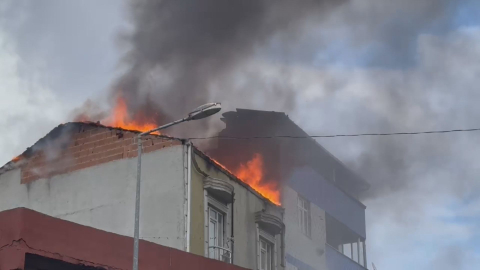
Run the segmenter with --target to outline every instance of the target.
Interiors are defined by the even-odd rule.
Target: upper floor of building
[[[340,269],[351,269],[360,270],[366,268],[366,253],[365,206],[357,200],[324,179],[312,169],[305,167],[298,169],[293,173],[288,185],[284,186],[282,205],[285,209],[286,238],[287,244],[286,257],[288,269],[306,269],[311,270],[329,269],[333,270]]]

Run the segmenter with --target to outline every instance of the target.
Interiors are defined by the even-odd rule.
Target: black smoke
[[[289,48],[297,38],[303,36],[306,23],[310,20],[322,21],[322,16],[346,1],[320,0],[288,1],[252,0],[233,1],[213,0],[196,1],[192,0],[181,1],[169,0],[138,0],[130,2],[131,16],[134,28],[133,32],[125,35],[124,39],[131,49],[123,59],[128,70],[116,82],[113,87],[113,97],[120,95],[126,99],[131,110],[135,112],[145,110],[148,103],[157,105],[159,114],[158,122],[166,121],[183,115],[199,105],[213,101],[223,101],[232,109],[239,105],[253,106],[254,100],[263,100],[269,103],[278,103],[278,109],[295,110],[295,90],[285,80],[267,81],[255,74],[249,74],[247,86],[239,88],[232,76],[246,71],[241,67],[257,58],[269,57],[264,52],[276,40],[282,47]]]

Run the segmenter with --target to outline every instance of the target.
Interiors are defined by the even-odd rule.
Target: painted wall
[[[312,203],[310,204],[311,218],[311,238],[302,233],[301,229],[298,222],[298,212],[297,203],[298,193],[290,187],[286,186],[283,191],[283,198],[282,205],[285,209],[285,217],[284,221],[286,226],[286,252],[287,254],[286,259],[290,266],[290,268],[302,270],[311,270],[315,269],[326,270],[325,249],[326,236],[325,223],[325,212],[317,206]]]
[[[122,159],[45,179],[40,179],[27,184],[20,184],[20,169],[14,170],[0,175],[0,211],[20,207],[26,207],[42,213],[80,224],[127,236],[133,236],[135,187],[136,177],[136,159]],[[179,249],[184,249],[185,238],[184,213],[184,170],[183,166],[184,146],[178,145],[142,155],[142,181],[141,220],[140,237],[148,241]]]
[[[255,212],[267,209],[267,202],[236,181],[230,178],[224,173],[201,158],[196,155],[196,160],[201,170],[208,174],[211,177],[228,181],[234,188],[235,197],[233,206],[234,222],[234,264],[240,266],[252,269],[257,269],[257,252],[256,248],[257,242],[257,229],[255,219]],[[281,265],[281,236],[276,236],[277,265],[277,270],[281,270],[285,268]],[[203,177],[192,168],[192,182],[196,182],[203,181]],[[195,234],[199,234],[203,235],[204,231],[195,231]],[[201,239],[201,237],[192,235],[192,239]],[[201,226],[192,224],[198,229]],[[275,206],[279,211],[281,210]],[[192,198],[192,203],[194,202]]]
[[[203,182],[204,176],[197,172],[195,168],[192,163],[191,190],[191,219],[190,228],[191,232],[190,241],[190,251],[195,254],[202,256],[205,256],[205,248],[204,250],[205,236],[204,234],[205,230],[204,195]],[[198,157],[197,160],[201,160]]]
[[[23,208],[20,208],[0,213],[0,231],[2,235],[0,239],[0,269],[15,269],[20,270],[25,269],[26,254],[34,254],[67,262],[72,264],[93,266],[99,269],[131,269],[133,256],[132,252],[133,238],[126,237],[54,218]],[[246,270],[246,269],[227,264],[171,248],[145,241],[140,241],[139,269],[146,270],[193,270]],[[56,269],[66,270],[69,265],[62,265]],[[39,269],[50,269],[52,265],[44,266]],[[30,259],[27,255],[27,264],[31,263]]]

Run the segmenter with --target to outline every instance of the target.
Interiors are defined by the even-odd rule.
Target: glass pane
[[[261,269],[266,270],[266,253],[263,249],[261,252],[260,258],[261,256]]]
[[[299,209],[299,223],[300,229],[301,227],[303,232],[303,210]]]
[[[219,213],[218,212],[217,217],[218,223],[220,228],[223,228],[223,215]]]
[[[360,242],[359,251],[360,249],[360,256],[359,261],[360,265],[365,266],[364,263],[363,245],[363,242]]]
[[[271,270],[272,268],[272,254],[271,245],[267,245],[267,270]]]
[[[312,226],[311,216],[310,212],[308,212],[308,231],[310,236],[311,232],[311,224]]]
[[[303,229],[305,234],[308,234],[308,217],[307,213],[304,213],[303,222],[304,222],[303,226],[304,224],[304,229]]]
[[[216,220],[217,219],[216,214],[216,212],[212,209],[210,207],[210,218],[212,218]]]
[[[223,246],[223,236],[224,232],[223,217],[224,216],[219,213],[217,214],[218,220],[218,226],[217,231],[218,229],[218,238],[217,245],[219,246]]]
[[[350,258],[351,258],[351,245],[349,244],[344,244],[343,246],[343,250],[344,250],[343,254]]]
[[[209,247],[212,247],[210,246],[215,246],[215,226],[216,224],[214,222],[210,221],[209,226],[209,233],[208,238],[209,236],[208,242],[209,246],[208,252],[209,254],[209,258],[215,258],[215,249]]]
[[[353,251],[353,257],[352,259],[356,262],[358,262],[358,245],[357,243],[353,243],[352,247]]]

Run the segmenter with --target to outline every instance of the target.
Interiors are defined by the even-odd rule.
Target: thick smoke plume
[[[418,86],[408,83],[425,74],[408,76],[408,71],[417,64],[417,37],[424,32],[445,32],[452,23],[455,6],[447,1],[419,0],[385,2],[380,0],[360,1],[309,0],[299,1],[282,0],[278,1],[260,0],[229,1],[215,0],[195,1],[153,0],[131,1],[131,13],[134,30],[123,38],[131,48],[123,60],[127,71],[114,83],[112,97],[125,97],[132,115],[154,115],[158,124],[180,117],[198,105],[212,101],[220,101],[225,105],[224,112],[238,107],[284,111],[295,117],[301,114],[304,105],[309,103],[308,92],[322,93],[323,98],[331,99],[337,93],[345,92],[356,73],[352,73],[351,77],[322,68],[333,63],[342,62],[380,69],[406,70],[404,77],[386,76],[374,71],[360,76],[375,88],[376,82],[383,87],[383,91],[375,92],[389,109],[387,118],[373,119],[366,115],[358,114],[360,127],[368,126],[385,132],[394,130],[397,124],[413,120],[410,111],[414,106],[420,106],[430,95],[419,93]],[[355,160],[347,162],[374,184],[367,195],[372,196],[405,188],[410,184],[408,175],[410,148],[402,142],[372,141],[370,146]],[[196,136],[199,130],[205,130],[203,122],[180,126],[189,130],[180,130],[179,136]],[[421,125],[412,124],[400,126],[404,128],[421,128]],[[350,54],[338,53],[338,46],[345,48]],[[312,63],[320,68],[312,73]],[[367,50],[367,57],[360,58],[355,54],[364,55]],[[334,129],[330,133],[336,133],[342,129]],[[326,131],[314,128],[313,132]],[[425,114],[432,114],[426,107]],[[223,126],[215,126],[217,132]]]
[[[255,99],[277,105],[278,109],[285,108],[291,110],[295,107],[295,90],[284,81],[271,82],[254,76],[248,77],[248,87],[239,87],[234,77],[236,72],[241,72],[243,67],[257,57],[267,57],[260,52],[270,46],[274,39],[287,43],[285,47],[291,46],[297,35],[301,35],[305,25],[310,19],[319,20],[333,7],[340,5],[344,1],[322,0],[288,1],[251,0],[235,1],[209,0],[201,1],[189,0],[185,1],[165,0],[141,0],[131,2],[131,7],[134,30],[132,34],[126,36],[126,40],[132,47],[124,59],[127,66],[127,72],[114,84],[113,97],[120,95],[125,98],[131,111],[155,110],[158,114],[158,123],[183,115],[199,105],[213,101],[222,101],[232,109],[239,105],[251,106]],[[151,111],[143,113],[151,116]]]

